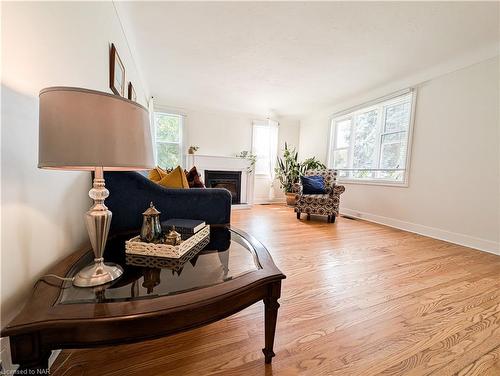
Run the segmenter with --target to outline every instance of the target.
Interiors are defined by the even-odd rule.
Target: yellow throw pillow
[[[189,185],[183,169],[179,165],[169,173],[162,177],[160,181],[156,182],[159,184],[167,188],[189,188]]]
[[[168,174],[167,171],[163,170],[161,167],[157,166],[157,167],[149,171],[149,178],[151,181],[158,182],[164,177]]]

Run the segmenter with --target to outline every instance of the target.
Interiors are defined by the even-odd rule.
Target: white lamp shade
[[[39,123],[39,168],[54,168],[76,170],[93,170],[97,167],[101,167],[105,170],[142,170],[154,167],[154,160],[148,112],[146,108],[136,103],[118,96],[102,92],[80,88],[64,87],[52,87],[44,89],[40,92]]]

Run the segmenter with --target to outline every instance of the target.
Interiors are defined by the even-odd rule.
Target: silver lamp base
[[[79,271],[78,275],[74,278],[73,284],[78,287],[91,287],[105,284],[110,282],[120,277],[123,273],[123,269],[119,265],[112,263],[95,263],[86,267]]]
[[[105,185],[102,167],[96,167],[92,189],[89,192],[89,196],[94,200],[94,204],[86,214],[86,225],[94,254],[94,264],[81,269],[73,281],[73,284],[78,287],[89,287],[102,285],[110,282],[123,275],[123,269],[118,265],[111,263],[104,263],[103,255],[105,248],[109,231],[112,214],[107,208],[104,203],[105,199],[109,196],[109,192],[105,187]]]

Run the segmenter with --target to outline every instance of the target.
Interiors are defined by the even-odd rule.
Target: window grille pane
[[[180,116],[161,113],[156,113],[155,116],[156,140],[165,142],[180,143],[180,134],[181,120]]]
[[[375,178],[378,179],[387,181],[402,182],[403,182],[404,172],[405,171],[379,171],[375,174]]]
[[[362,180],[365,179],[373,179],[374,177],[374,173],[373,171],[363,170],[358,170],[351,172],[353,178]]]
[[[385,169],[397,169],[404,168],[405,164],[406,154],[407,145],[406,144],[407,137],[406,132],[400,132],[398,133],[390,134],[382,136],[381,154],[380,161],[380,168]]]
[[[339,171],[338,172],[338,177],[341,178],[348,178],[349,176],[349,171],[341,170]]]
[[[338,148],[336,149],[342,148],[349,147],[350,143],[351,131],[351,120],[350,119],[346,120],[340,121],[336,123],[336,143],[335,148]]]
[[[392,143],[398,143],[404,141],[406,138],[406,132],[404,131],[402,132],[398,132],[394,133],[386,134],[382,136],[382,142],[383,144]]]
[[[410,104],[407,100],[407,102],[391,105],[386,107],[386,111],[384,132],[391,132],[404,131],[408,129],[409,122],[410,118]]]
[[[377,120],[378,110],[373,110],[358,115],[355,122],[354,139],[354,147],[352,168],[372,168],[376,159],[377,131]]]
[[[160,167],[168,169],[176,167],[181,164],[180,161],[180,150],[179,145],[174,144],[162,143],[157,143],[157,162]]]
[[[393,143],[382,146],[381,160],[381,168],[399,168],[400,164],[400,152],[401,146],[400,144]]]
[[[348,149],[340,149],[342,150],[338,150],[334,151],[334,168],[336,169],[340,169],[347,168],[348,166]]]

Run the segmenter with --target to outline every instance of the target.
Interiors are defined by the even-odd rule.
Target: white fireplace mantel
[[[253,204],[254,174],[247,171],[251,165],[247,159],[237,157],[229,156],[199,155],[201,154],[187,154],[185,157],[187,170],[193,166],[196,166],[197,170],[201,175],[202,179],[204,179],[204,174],[205,170],[230,171],[241,171],[241,187],[240,198],[243,206]]]

